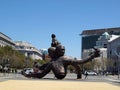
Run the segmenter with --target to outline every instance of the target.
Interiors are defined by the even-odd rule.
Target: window
[[[104,48],[107,48],[107,44],[104,44]]]

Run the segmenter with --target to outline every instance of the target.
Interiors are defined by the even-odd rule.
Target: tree
[[[7,64],[8,64],[11,66],[9,67],[16,68],[23,68],[25,57],[24,55],[20,53],[16,50],[13,48],[9,46],[4,46],[6,47],[0,47],[0,64],[4,66]],[[6,62],[7,60],[7,63]]]

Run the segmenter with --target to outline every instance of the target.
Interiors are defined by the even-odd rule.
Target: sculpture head
[[[61,43],[56,39],[56,35],[54,34],[51,35],[52,39],[51,47],[55,47]]]
[[[54,38],[57,36],[54,34],[52,34],[51,37]]]
[[[49,55],[51,58],[55,58],[55,52],[56,48],[54,47],[50,47],[48,50]]]
[[[56,46],[56,55],[57,57],[64,56],[65,52],[65,47],[60,44]]]

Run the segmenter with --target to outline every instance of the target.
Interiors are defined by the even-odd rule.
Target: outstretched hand
[[[96,48],[92,48],[94,49],[93,55],[94,54],[95,57],[99,57],[100,55],[100,49]]]

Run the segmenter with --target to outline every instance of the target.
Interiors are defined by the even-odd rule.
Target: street
[[[82,79],[77,79],[79,80],[75,79],[77,78],[77,75],[73,73],[71,74],[67,74],[65,78],[62,80],[67,81],[68,80],[75,81],[84,81],[88,82],[86,81],[93,82],[112,82],[119,83],[120,85],[120,79],[118,79],[117,75],[116,75],[112,76],[114,75],[102,76],[104,75],[90,76],[88,75],[86,79],[85,78],[84,74],[83,76],[82,74]],[[0,73],[0,81],[5,80],[14,80],[12,79],[17,80],[30,80],[28,79],[32,80],[36,79],[34,80],[47,80],[45,79],[52,80],[57,80],[54,75],[55,74],[48,74],[44,77],[41,79],[34,78],[30,78],[24,77],[24,76],[20,74],[18,74],[8,73],[10,74],[6,73],[7,74]]]

